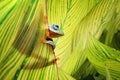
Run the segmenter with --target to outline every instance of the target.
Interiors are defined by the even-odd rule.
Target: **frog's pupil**
[[[57,24],[54,24],[53,26],[56,31],[59,27]]]
[[[55,27],[59,28],[58,24],[57,26],[56,24]]]

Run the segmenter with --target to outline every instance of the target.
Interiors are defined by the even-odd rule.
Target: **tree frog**
[[[56,57],[54,50],[55,48],[55,44],[52,39],[52,38],[59,37],[64,35],[63,31],[60,29],[59,30],[59,26],[56,24],[52,24],[54,25],[50,25],[49,24],[48,29],[46,33],[46,37],[47,35],[46,39],[42,39],[42,42],[45,43],[49,44],[52,48],[53,53],[55,58],[54,57],[55,64],[58,59],[59,61],[59,57]]]
[[[50,45],[54,48],[55,48],[55,44],[52,39],[53,38],[59,37],[64,35],[64,33],[60,28],[59,30],[59,26],[56,24],[52,24],[54,25],[50,25],[49,24],[48,29],[46,33],[46,37],[47,35],[46,39],[43,39],[42,42],[45,43],[49,44]]]

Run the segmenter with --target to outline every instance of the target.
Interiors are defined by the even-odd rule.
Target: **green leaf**
[[[60,70],[58,76],[57,71],[56,64],[54,64],[54,57],[52,52],[51,47],[46,44],[43,44],[41,41],[42,38],[45,38],[45,33],[47,26],[45,26],[44,21],[44,0],[35,0],[37,1],[31,0],[26,0],[24,1],[20,0],[14,1],[16,0],[10,0],[8,1],[0,1],[0,12],[2,12],[2,14],[0,16],[0,32],[1,30],[0,37],[0,79],[5,80],[17,79],[24,80],[28,79],[29,80],[57,80],[59,76],[59,78],[65,80],[75,80],[71,76]]]
[[[87,42],[87,50],[86,54],[87,52],[87,57],[91,63],[96,69],[99,73],[107,77],[107,80],[111,80],[109,79],[111,78],[119,80],[120,78],[120,68],[119,70],[120,62],[120,51],[118,51],[103,44],[96,40],[92,37],[92,38],[90,37]]]
[[[54,56],[52,50],[50,46],[41,42],[41,38],[42,39],[46,37],[45,33],[46,33],[47,26],[45,25],[44,20],[45,9],[44,0],[23,0],[25,1],[19,0],[0,0],[0,14],[1,12],[0,19],[0,79],[3,80],[19,79],[22,80],[63,80],[88,79],[98,78],[103,79],[95,74],[99,73],[107,78],[105,79],[119,79],[120,71],[119,72],[120,60],[120,52],[116,50],[102,44],[93,38],[91,38],[91,35],[98,39],[102,36],[104,29],[108,30],[107,38],[105,35],[106,43],[114,44],[115,46],[111,46],[117,49],[118,45],[115,47],[118,42],[116,42],[119,38],[119,32],[116,37],[116,30],[119,30],[119,0],[53,0],[48,0],[47,4],[48,8],[48,21],[50,25],[56,23],[60,25],[60,29],[64,31],[65,36],[55,39],[53,39],[56,44],[55,54],[61,59],[58,62],[58,69],[54,61]],[[114,28],[115,25],[118,29]],[[113,28],[112,30],[109,28]],[[109,33],[112,31],[113,33]]]
[[[111,20],[115,10],[115,6],[117,1],[108,0],[110,1],[108,1],[102,0],[95,3],[93,1],[94,5],[95,6],[91,6],[93,7],[87,10],[89,11],[83,12],[87,9],[83,9],[87,7],[86,6],[81,6],[83,3],[79,2],[79,5],[77,5],[77,3],[73,5],[71,5],[70,12],[66,15],[68,16],[65,21],[65,25],[63,27],[63,31],[64,29],[65,36],[61,37],[57,42],[57,46],[55,50],[57,54],[60,58],[59,62],[59,66],[68,73],[75,76],[78,75],[80,75],[81,72],[78,73],[78,71],[82,65],[83,65],[87,58],[86,59],[86,54],[85,49],[88,36],[89,38],[88,34],[90,33],[98,39],[99,39],[103,31],[107,26],[106,26],[109,21]],[[80,10],[84,10],[82,11],[76,12],[71,9],[78,9],[78,6]],[[90,2],[86,0],[84,1],[84,5],[91,4],[90,3]],[[83,75],[87,75],[87,73],[85,74],[81,74]],[[94,71],[92,70],[92,68],[90,72]],[[70,16],[70,15],[74,15],[75,16]],[[87,5],[89,6],[91,5]],[[82,71],[82,68],[81,69]]]

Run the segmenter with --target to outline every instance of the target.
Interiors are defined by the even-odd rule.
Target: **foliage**
[[[0,80],[12,80],[10,79],[17,80],[15,79],[22,80],[58,80],[58,76],[60,80],[116,80],[120,80],[120,67],[119,69],[120,63],[120,0],[48,0],[47,4],[48,6],[48,18],[49,24],[56,23],[60,25],[60,29],[62,29],[65,35],[62,37],[53,40],[56,44],[55,53],[61,59],[57,62],[59,67],[58,70],[60,74],[56,74],[56,66],[54,63],[54,57],[50,46],[41,42],[41,39],[46,37],[45,33],[47,28],[44,22],[44,13],[45,15],[44,6],[44,0],[0,0]]]

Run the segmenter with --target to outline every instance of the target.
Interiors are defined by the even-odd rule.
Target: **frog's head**
[[[59,30],[59,26],[56,24],[52,24],[54,25],[50,25],[49,24],[48,29],[50,33],[50,36],[53,37],[59,37],[64,35],[64,33],[60,28]]]

